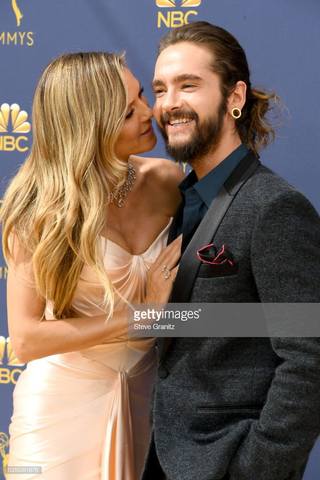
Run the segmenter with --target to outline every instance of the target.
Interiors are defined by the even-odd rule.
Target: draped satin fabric
[[[51,480],[139,480],[150,435],[150,404],[157,360],[154,338],[130,338],[126,335],[120,336],[115,335],[106,343],[80,351],[53,355],[29,362],[20,377],[14,391],[14,408],[10,426],[9,467],[19,469],[19,473],[7,473],[7,479],[32,480],[36,479]],[[132,303],[140,303],[144,296],[147,269],[166,245],[169,223],[145,252],[139,255],[132,255],[116,243],[102,237],[98,238],[104,253],[105,268],[120,295],[116,298],[115,313],[121,312],[125,304],[123,298]],[[85,265],[78,284],[73,304],[76,311],[85,316],[102,315],[103,311],[103,290],[92,269]],[[21,281],[31,283],[30,268],[19,267]],[[45,317],[47,321],[53,320],[52,307],[48,301],[46,306]],[[116,326],[118,319],[116,313],[110,321]],[[27,469],[32,473],[23,473]]]

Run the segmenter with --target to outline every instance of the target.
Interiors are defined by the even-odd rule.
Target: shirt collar
[[[194,170],[190,172],[188,176],[180,183],[179,187],[182,194],[185,195],[189,189],[194,189],[198,194],[206,205],[208,209],[220,189],[238,164],[250,150],[244,145],[242,144],[238,147],[220,163],[215,167],[204,177],[199,181]]]

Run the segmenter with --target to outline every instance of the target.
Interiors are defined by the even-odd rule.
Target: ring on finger
[[[162,269],[162,271],[163,275],[166,280],[169,279],[170,275],[171,277],[171,272],[169,268],[166,266],[168,265],[164,265]]]

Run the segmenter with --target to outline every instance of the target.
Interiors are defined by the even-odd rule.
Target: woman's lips
[[[153,128],[151,124],[149,127],[149,128],[144,131],[141,135],[147,135],[151,133],[153,133]]]

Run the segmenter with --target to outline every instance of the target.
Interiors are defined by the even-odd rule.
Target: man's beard
[[[191,110],[187,111],[182,109],[174,111],[170,114],[165,113],[161,116],[159,128],[164,139],[167,153],[175,160],[179,162],[187,162],[192,164],[206,155],[219,143],[222,131],[224,116],[226,112],[226,102],[222,100],[217,113],[200,123],[197,113]],[[165,126],[168,122],[180,118],[184,118],[195,121],[195,127],[190,139],[183,143],[174,145],[170,145]]]

